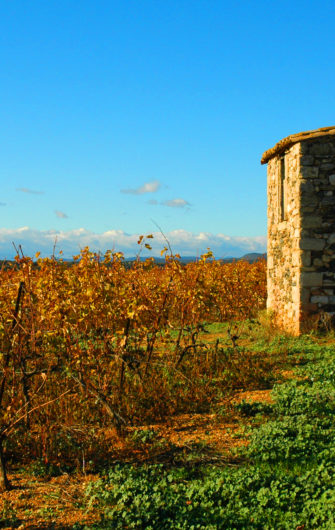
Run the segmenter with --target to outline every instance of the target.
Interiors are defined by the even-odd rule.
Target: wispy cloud
[[[155,206],[160,205],[169,207],[174,208],[184,208],[189,207],[192,205],[187,201],[185,200],[180,198],[176,198],[176,199],[165,200],[165,201],[160,202],[154,199],[147,200],[147,204]]]
[[[0,202],[0,207],[2,207],[6,206],[6,203],[2,202]]]
[[[125,194],[140,195],[147,193],[152,193],[156,192],[160,189],[161,185],[160,181],[158,180],[154,180],[145,183],[141,186],[137,188],[133,189],[122,189],[121,192]]]
[[[17,191],[29,194],[41,195],[45,193],[42,191],[38,191],[23,187],[21,188],[17,188],[16,191]]]
[[[26,255],[33,256],[38,250],[45,256],[51,256],[55,240],[57,237],[57,250],[64,250],[64,256],[69,258],[78,253],[79,249],[89,245],[91,250],[104,252],[108,249],[113,249],[124,252],[125,256],[134,256],[138,251],[137,242],[140,234],[130,234],[123,231],[114,229],[101,233],[95,233],[83,228],[68,231],[56,230],[39,231],[26,227],[11,229],[0,228],[0,258],[13,258],[13,251],[12,240],[17,245],[21,244]],[[181,229],[164,233],[169,241],[174,252],[178,252],[182,255],[201,255],[209,247],[217,258],[230,256],[239,257],[246,253],[253,252],[266,252],[266,236],[248,237],[232,237],[221,233],[215,234],[206,232],[194,233]],[[159,256],[162,248],[166,245],[166,241],[161,233],[158,231],[153,234],[155,239],[149,241],[153,249],[150,255]]]
[[[65,213],[61,211],[57,210],[54,211],[54,212],[57,217],[63,219],[69,218],[67,217],[69,216]]]
[[[181,198],[177,198],[175,199],[167,200],[162,202],[161,204],[168,207],[177,208],[184,208],[191,205],[189,202]]]

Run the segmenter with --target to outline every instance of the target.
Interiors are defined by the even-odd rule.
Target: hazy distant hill
[[[266,258],[266,253],[248,253],[238,258],[230,256],[225,258],[217,258],[218,261],[221,261],[226,263],[230,263],[234,261],[244,260],[252,263],[257,260],[262,258]],[[199,257],[195,256],[182,256],[180,259],[181,263],[185,264],[195,262],[199,260]],[[155,262],[158,264],[164,264],[166,259],[158,257],[154,257]],[[129,263],[134,261],[138,258],[133,257],[127,258],[124,260]],[[140,257],[141,262],[148,258],[146,257]]]
[[[252,263],[259,259],[264,258],[266,259],[266,253],[249,253],[239,258],[232,257],[220,258],[216,260],[225,263],[230,263],[234,261],[245,260]],[[195,256],[186,256],[180,258],[180,263],[185,264],[195,262],[199,260],[199,257]],[[13,260],[0,260],[0,268],[3,267],[5,268],[16,262]],[[165,259],[160,257],[154,257],[155,263],[162,265],[165,263]],[[129,265],[137,259],[139,259],[135,257],[131,257],[129,258],[125,258],[124,262]],[[71,259],[66,259],[66,258],[62,260],[71,266],[75,262]],[[140,261],[144,261],[149,257],[140,257]]]
[[[267,258],[267,254],[265,253],[250,253],[246,254],[241,258],[238,259],[243,259],[252,263],[257,260],[262,258],[266,259]]]

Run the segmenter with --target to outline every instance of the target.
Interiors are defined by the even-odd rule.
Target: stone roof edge
[[[279,141],[273,148],[269,149],[263,153],[261,160],[261,164],[267,163],[270,159],[286,150],[286,149],[299,142],[305,140],[321,136],[330,135],[335,135],[335,126],[331,126],[308,131],[307,131],[291,135]]]

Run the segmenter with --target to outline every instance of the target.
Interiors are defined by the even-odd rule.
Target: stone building
[[[289,136],[264,153],[260,163],[268,165],[268,309],[272,311],[277,325],[290,333],[298,335],[313,321],[325,315],[335,315],[335,126],[300,133]]]

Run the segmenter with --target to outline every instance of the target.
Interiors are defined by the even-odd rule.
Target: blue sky
[[[28,255],[40,250],[46,255],[51,253],[55,236],[68,257],[88,243],[94,250],[112,248],[133,256],[137,251],[136,242],[138,234],[156,233],[154,254],[162,248],[163,240],[154,222],[160,226],[169,239],[174,250],[186,255],[198,254],[211,247],[217,257],[266,250],[266,167],[259,165],[262,153],[283,137],[296,132],[335,124],[335,5],[333,1],[270,1],[124,0],[80,0],[3,0],[0,4],[0,217],[0,258],[13,256],[12,240],[21,244]]]

